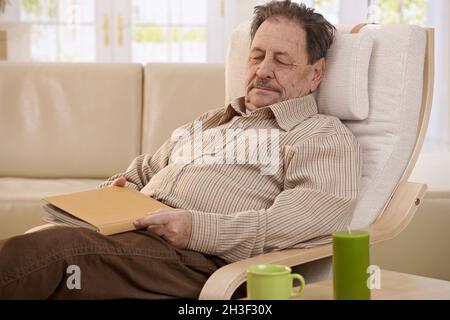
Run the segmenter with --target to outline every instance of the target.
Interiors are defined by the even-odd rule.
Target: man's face
[[[248,109],[253,110],[282,101],[307,95],[316,89],[322,78],[324,67],[324,59],[321,59],[312,65],[308,63],[308,57],[306,47],[306,33],[299,24],[284,17],[276,17],[276,19],[270,18],[261,24],[256,33],[252,42],[246,70],[246,90],[245,103]]]

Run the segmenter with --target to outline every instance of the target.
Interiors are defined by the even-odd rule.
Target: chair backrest
[[[0,62],[0,176],[43,178],[103,178],[122,171],[140,151],[141,135],[142,86],[143,72],[140,64],[43,63]]]
[[[416,25],[367,25],[359,31],[373,37],[373,45],[368,74],[369,114],[367,119],[360,121],[343,121],[355,135],[362,146],[363,158],[362,190],[353,215],[351,228],[364,228],[374,221],[387,203],[400,181],[408,178],[422,144],[428,118],[432,92],[432,56],[426,56],[427,48],[427,34],[432,38],[432,33]],[[228,52],[226,68],[226,96],[228,101],[243,95],[244,90],[243,83],[246,60],[250,46],[249,23],[244,23],[238,27],[232,35]],[[337,26],[339,34],[350,33],[352,26]]]

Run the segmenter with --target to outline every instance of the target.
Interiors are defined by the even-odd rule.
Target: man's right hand
[[[126,182],[126,178],[123,176],[122,176],[118,178],[113,181],[112,186],[123,187],[125,187]]]

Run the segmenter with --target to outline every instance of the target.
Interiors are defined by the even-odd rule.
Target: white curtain
[[[435,65],[434,94],[432,112],[423,152],[427,153],[446,152],[450,152],[450,115],[449,111],[450,107],[450,86],[449,82],[450,66],[450,48],[449,44],[450,24],[450,1],[446,0],[427,0],[427,25],[435,28]]]

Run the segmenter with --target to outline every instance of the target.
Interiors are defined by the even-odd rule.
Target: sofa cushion
[[[0,176],[44,178],[103,178],[123,170],[140,151],[142,95],[142,66],[137,64],[47,63],[24,63],[2,62],[0,66]]]
[[[152,154],[162,145],[165,140],[169,139],[173,130],[195,119],[200,115],[210,110],[224,107],[224,92],[225,84],[223,64],[204,64],[152,63],[145,66],[142,147],[142,152]]]
[[[17,178],[0,178],[0,239],[4,239],[12,236],[21,234],[30,228],[43,224],[42,218],[45,214],[45,210],[40,207],[45,203],[41,199],[47,196],[82,191],[96,187],[104,180],[88,179],[39,179]]]

